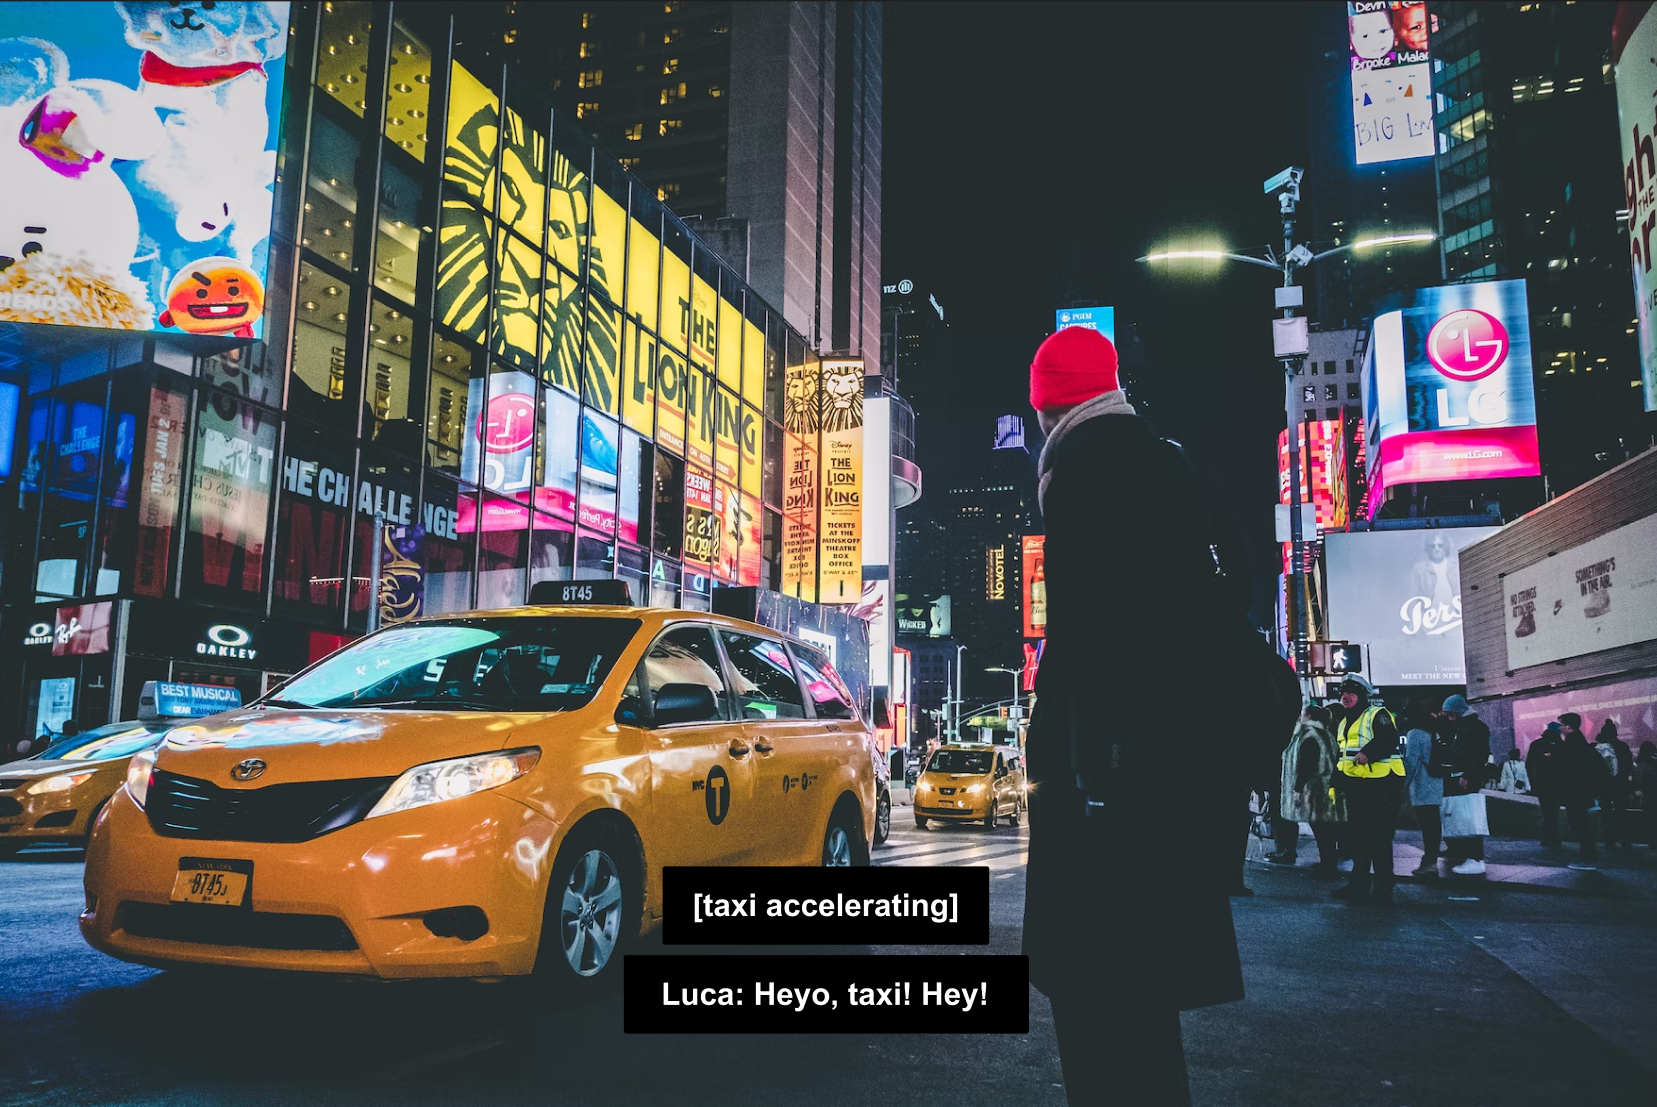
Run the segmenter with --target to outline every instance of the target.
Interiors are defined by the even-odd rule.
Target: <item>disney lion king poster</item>
[[[194,5],[98,0],[0,4],[0,321],[247,338],[262,337],[278,128],[281,110],[290,3],[267,0]]]

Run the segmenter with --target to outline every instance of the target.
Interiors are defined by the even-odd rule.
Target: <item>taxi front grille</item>
[[[274,843],[306,841],[360,821],[387,790],[395,777],[288,783],[248,789],[224,789],[208,781],[156,769],[145,809],[152,829],[167,837]]]
[[[31,778],[0,778],[0,790],[10,790],[19,788],[28,783]]]
[[[0,818],[20,816],[23,812],[23,807],[18,800],[8,797],[0,797]]]
[[[117,916],[117,927],[136,937],[201,944],[280,950],[351,951],[359,947],[345,922],[333,916],[245,911],[221,906],[123,902]]]

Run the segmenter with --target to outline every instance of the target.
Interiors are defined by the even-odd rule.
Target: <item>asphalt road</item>
[[[0,1107],[112,1104],[674,1104],[1014,1104],[1063,1104],[1048,1005],[1033,991],[1028,1035],[630,1036],[622,1034],[619,1002],[552,1008],[523,988],[462,982],[371,984],[248,975],[162,973],[112,960],[82,944],[74,921],[82,903],[80,854],[67,852],[0,863]],[[1657,1104],[1657,913],[1651,900],[1552,895],[1496,888],[1404,887],[1392,912],[1337,905],[1307,874],[1250,868],[1257,897],[1234,902],[1250,998],[1183,1017],[1196,1103],[1396,1107]],[[881,864],[988,864],[992,870],[992,952],[1018,952],[1026,830],[944,826],[921,832],[895,819],[894,839],[876,855]]]

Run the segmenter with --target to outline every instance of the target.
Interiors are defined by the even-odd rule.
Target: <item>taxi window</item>
[[[804,719],[805,711],[801,691],[784,647],[775,641],[723,629],[720,634],[737,679],[735,698],[744,719]]]
[[[812,701],[817,717],[832,719],[854,719],[858,717],[850,696],[839,676],[825,657],[816,650],[796,645],[791,648],[799,664],[806,690]]]
[[[934,753],[926,771],[956,774],[984,774],[991,771],[992,763],[992,755],[987,751],[940,749]]]
[[[708,719],[729,719],[730,694],[722,675],[722,665],[710,629],[702,624],[672,628],[657,638],[644,659],[643,668],[652,704],[663,687],[672,684],[698,684],[709,688],[713,693],[719,711]]]
[[[391,709],[553,711],[575,709],[591,702],[641,623],[630,619],[568,617],[469,619],[410,624],[381,631],[338,652],[280,688],[280,697],[262,701],[279,706],[330,708],[367,707]]]
[[[161,730],[152,730],[142,724],[124,723],[99,728],[53,744],[40,755],[40,760],[97,761],[120,758],[127,758],[157,742],[161,735]]]

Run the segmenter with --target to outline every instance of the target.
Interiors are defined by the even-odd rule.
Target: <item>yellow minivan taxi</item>
[[[53,842],[77,845],[84,843],[100,810],[125,781],[128,762],[135,753],[158,742],[171,722],[117,722],[56,741],[35,756],[0,765],[0,858],[7,858],[28,845]]]
[[[994,828],[1003,815],[1017,826],[1027,803],[1021,764],[1017,757],[1009,757],[1006,751],[989,745],[945,744],[934,750],[917,781],[913,801],[917,828],[926,828],[930,819],[950,821],[984,821],[987,827]]]
[[[391,978],[536,974],[566,984],[619,976],[621,955],[632,940],[660,925],[663,865],[867,865],[875,814],[874,739],[842,681],[821,651],[753,624],[709,614],[617,606],[548,605],[420,619],[379,631],[317,663],[259,702],[173,730],[154,751],[140,754],[94,829],[87,857],[81,932],[92,946],[125,960],[161,967],[186,963],[343,973]],[[575,594],[604,592],[594,581]]]

